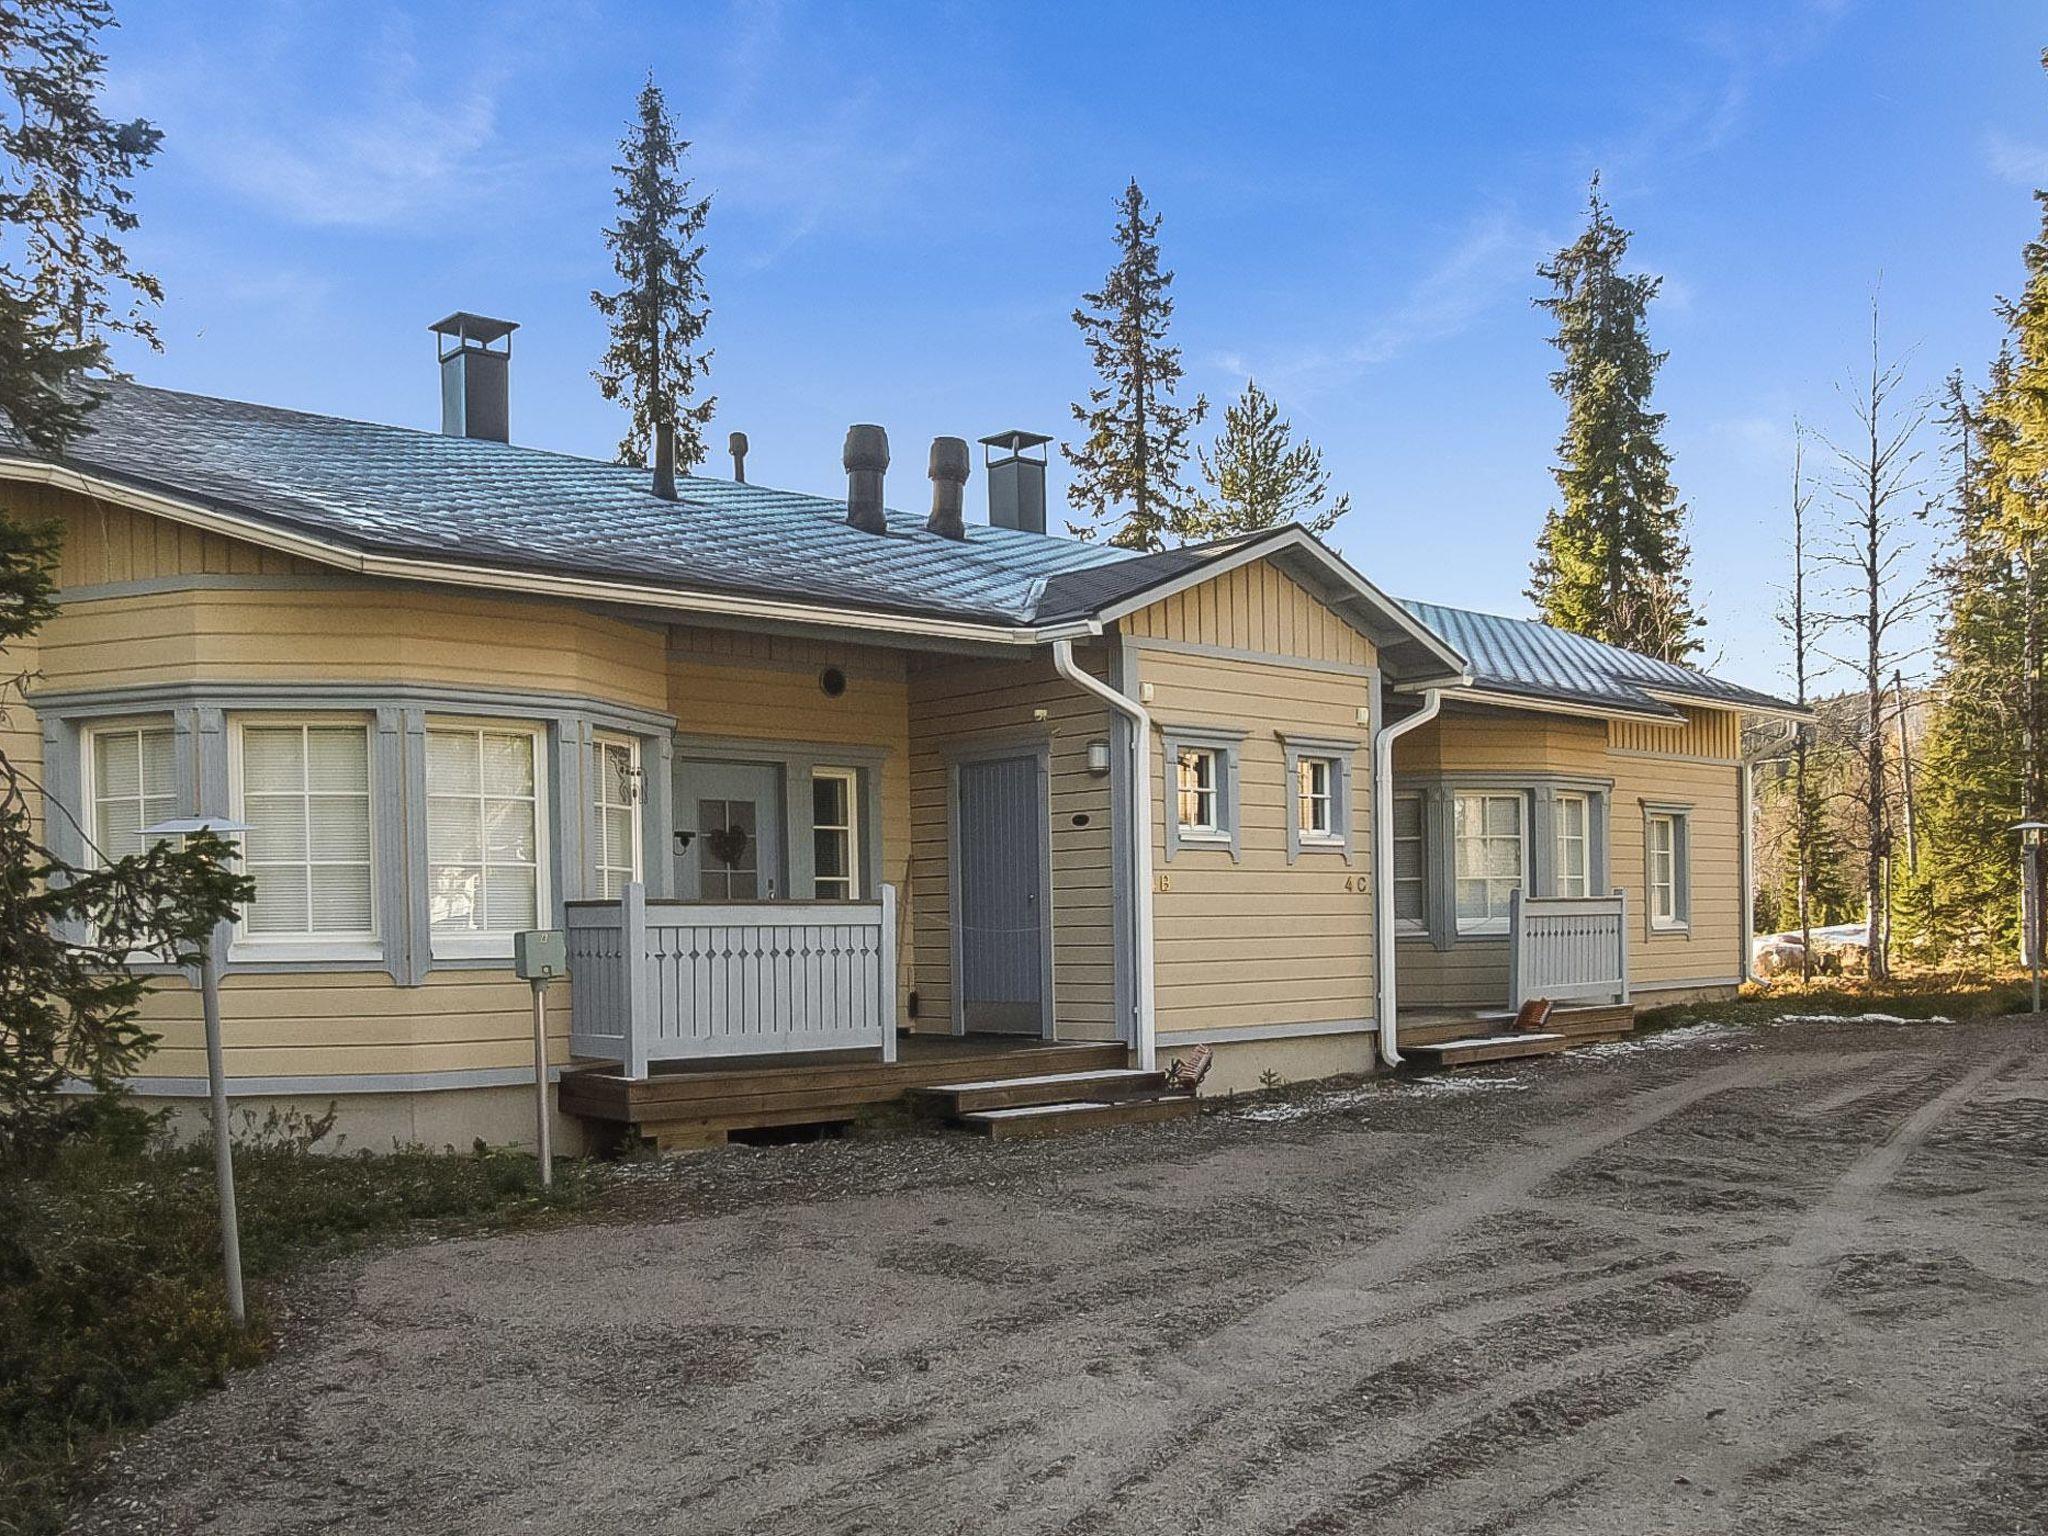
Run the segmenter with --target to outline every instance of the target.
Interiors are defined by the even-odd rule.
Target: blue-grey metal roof
[[[976,524],[961,542],[925,532],[923,516],[891,511],[886,536],[848,527],[844,502],[699,475],[680,477],[676,502],[653,496],[648,472],[559,453],[114,382],[65,461],[111,479],[208,505],[286,531],[326,539],[357,551],[616,580],[683,591],[716,591],[1004,624],[1033,623],[1047,577],[1131,558],[1127,550]]]
[[[1676,665],[1530,620],[1513,618],[1404,599],[1402,605],[1469,660],[1476,687],[1490,691],[1675,718],[1675,711],[1653,694],[1670,695],[1723,707],[1779,711],[1795,708],[1783,700]]]

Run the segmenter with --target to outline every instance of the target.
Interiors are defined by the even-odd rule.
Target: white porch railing
[[[1626,893],[1603,897],[1531,898],[1518,891],[1511,894],[1509,929],[1509,1006],[1516,1009],[1533,997],[1558,1001],[1628,1001]]]
[[[879,901],[721,903],[648,901],[640,884],[632,884],[620,901],[570,901],[566,913],[573,1055],[621,1061],[628,1076],[644,1078],[652,1061],[878,1048],[884,1061],[896,1059],[896,889],[885,885]]]

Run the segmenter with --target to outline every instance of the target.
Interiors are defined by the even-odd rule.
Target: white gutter
[[[1100,699],[1131,722],[1134,741],[1131,817],[1136,863],[1133,873],[1135,900],[1134,929],[1135,946],[1134,991],[1137,1014],[1134,1047],[1139,1071],[1156,1070],[1156,1023],[1154,993],[1154,941],[1152,851],[1151,719],[1148,712],[1137,702],[1079,667],[1074,659],[1071,639],[1059,638],[1052,645],[1053,664],[1061,676]]]
[[[1426,689],[1420,710],[1398,721],[1385,724],[1374,734],[1373,782],[1374,786],[1372,861],[1374,868],[1375,947],[1377,978],[1376,1002],[1379,1055],[1388,1068],[1401,1065],[1397,1037],[1397,979],[1393,860],[1390,840],[1394,798],[1393,751],[1397,738],[1437,717],[1444,697],[1438,688]]]

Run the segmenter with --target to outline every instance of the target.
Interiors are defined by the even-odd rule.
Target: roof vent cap
[[[441,373],[442,429],[443,435],[501,442],[509,442],[509,382],[510,336],[519,326],[514,322],[458,311],[429,327],[440,338],[437,347]]]
[[[842,464],[848,476],[847,511],[846,520],[849,525],[865,532],[880,534],[888,531],[883,499],[885,473],[890,461],[886,429],[876,424],[855,424],[848,429],[842,452]]]
[[[1039,534],[1046,533],[1046,492],[1047,458],[1044,448],[1052,439],[1048,436],[1015,428],[983,438],[991,526]]]

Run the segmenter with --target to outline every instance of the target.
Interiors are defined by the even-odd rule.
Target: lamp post
[[[239,1241],[239,1226],[230,1135],[221,1031],[215,935],[208,934],[200,952],[200,975],[217,1189],[222,1238],[222,1255],[227,1297],[233,1322],[238,1329],[246,1327],[246,1309]],[[167,820],[141,830],[144,839],[182,838],[203,832],[222,837],[236,836],[250,830],[247,824],[222,817],[204,816]]]
[[[2041,978],[2043,942],[2042,908],[2044,891],[2042,865],[2043,833],[2048,831],[2048,821],[2027,820],[2014,824],[2011,830],[2020,836],[2023,850],[2023,918],[2025,929],[2023,942],[2032,982],[2032,1011],[2037,1014],[2042,1011],[2042,991]]]

